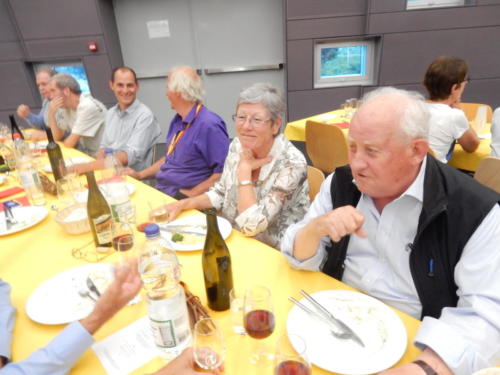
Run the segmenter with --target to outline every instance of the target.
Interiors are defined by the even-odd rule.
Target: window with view
[[[81,62],[72,62],[64,62],[52,63],[48,62],[35,64],[35,72],[45,68],[49,68],[52,69],[58,73],[62,73],[72,75],[76,79],[80,86],[82,93],[90,93],[90,89],[87,75],[84,67]]]
[[[430,8],[443,7],[462,6],[466,5],[466,0],[407,0],[407,9],[417,9]]]
[[[375,41],[370,40],[368,41],[323,42],[315,44],[315,88],[354,85],[370,85],[374,84],[375,60]]]

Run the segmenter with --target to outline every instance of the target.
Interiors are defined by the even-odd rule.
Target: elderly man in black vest
[[[325,180],[318,195],[303,220],[288,228],[280,246],[292,267],[301,269],[320,270],[417,318],[423,319],[414,343],[423,350],[415,362],[385,371],[383,375],[410,374],[470,374],[481,368],[495,365],[500,362],[500,223],[500,195],[476,182],[468,176],[438,161],[428,154],[429,146],[427,141],[429,113],[420,94],[392,88],[380,88],[368,94],[351,122],[349,133],[349,166],[340,167]]]

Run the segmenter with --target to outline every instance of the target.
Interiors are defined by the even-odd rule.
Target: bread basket
[[[61,210],[56,214],[55,219],[58,224],[62,226],[65,231],[70,234],[79,234],[88,232],[90,229],[87,213],[87,203],[77,203]]]

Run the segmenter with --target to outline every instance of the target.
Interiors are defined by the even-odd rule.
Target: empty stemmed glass
[[[205,372],[211,372],[219,368],[223,364],[225,356],[226,349],[224,345],[223,335],[213,319],[209,318],[203,318],[196,323],[193,330],[194,341],[193,346],[193,356],[194,358],[196,371]]]
[[[256,365],[263,366],[267,365],[272,358],[272,354],[261,341],[269,336],[273,333],[275,326],[275,319],[273,311],[273,304],[270,290],[266,287],[262,286],[254,286],[246,290],[243,307],[244,327],[249,337],[259,340],[255,342],[253,352],[250,358],[250,362]]]

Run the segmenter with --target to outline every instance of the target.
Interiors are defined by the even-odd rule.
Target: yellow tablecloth
[[[49,216],[36,226],[16,234],[1,237],[0,265],[0,277],[12,285],[12,301],[17,310],[17,318],[14,332],[13,351],[13,361],[19,361],[25,358],[36,349],[45,345],[63,329],[63,325],[50,326],[39,324],[30,320],[25,312],[25,304],[29,296],[41,283],[60,272],[87,263],[72,257],[71,249],[82,245],[91,240],[91,234],[69,235],[54,221],[55,212],[51,210]],[[298,292],[302,287],[311,292],[329,289],[352,289],[346,285],[320,272],[297,271],[290,268],[283,257],[279,252],[256,240],[245,237],[234,229],[227,242],[232,258],[235,289],[242,290],[249,284],[265,284],[272,290],[275,307],[276,330],[268,340],[274,344],[279,335],[285,332],[286,317],[291,307],[288,296],[300,297]],[[262,373],[259,369],[250,369],[246,360],[246,348],[250,347],[250,338],[237,335],[232,332],[229,312],[213,312],[211,316],[220,320],[228,350],[225,365],[227,374],[239,374]],[[206,301],[201,264],[201,251],[177,253],[182,266],[182,277],[193,293],[199,296],[205,305]],[[146,315],[146,307],[144,300],[133,306],[128,306],[121,311],[93,336],[100,340]],[[148,201],[156,205],[173,199],[140,182],[128,179],[137,189],[131,199],[138,209],[137,221],[141,222],[146,220],[148,208]],[[406,314],[396,311],[403,321],[408,333],[408,344],[407,349],[399,364],[411,361],[417,356],[419,351],[412,343],[420,322]],[[71,374],[104,374],[106,373],[92,350],[88,350],[72,369]],[[163,365],[164,361],[158,358],[132,373],[141,374],[154,371]],[[64,157],[80,156],[78,151],[63,149]],[[112,254],[104,262],[111,263],[117,261],[116,254]],[[329,374],[319,368],[313,367],[313,374]],[[13,179],[9,177],[9,185],[0,187],[0,190],[15,185]],[[56,202],[52,199],[47,202],[47,207]],[[142,238],[142,233],[137,233],[138,243]],[[185,214],[197,213],[193,211]]]
[[[345,122],[344,110],[336,110],[324,113],[287,123],[284,134],[289,140],[298,141],[305,141],[305,126],[307,121],[311,120],[328,124],[336,124]],[[490,145],[491,141],[488,137],[487,139],[481,139],[479,147],[475,152],[471,153],[466,152],[459,144],[455,145],[454,152],[449,164],[457,168],[469,171],[475,171],[480,161],[484,158],[490,155]]]

